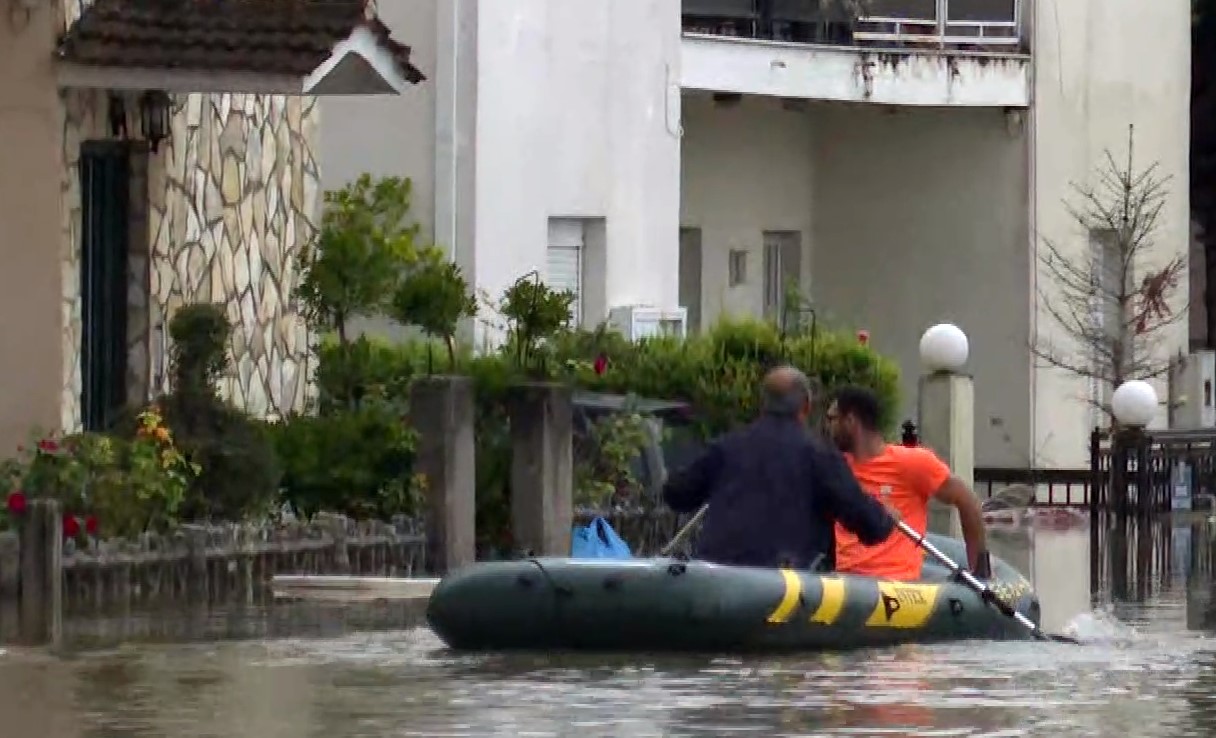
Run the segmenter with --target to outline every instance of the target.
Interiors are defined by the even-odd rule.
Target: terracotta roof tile
[[[392,39],[388,28],[368,9],[367,0],[96,0],[62,38],[59,48],[60,58],[79,64],[97,66],[230,71],[306,76],[327,60],[334,46],[360,26],[367,26],[394,57],[404,77],[416,84],[425,76],[410,63],[410,48]]]

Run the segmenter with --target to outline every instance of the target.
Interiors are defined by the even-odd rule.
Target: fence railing
[[[1021,44],[1021,12],[1022,0],[1000,0],[996,2],[977,2],[973,0],[923,0],[919,3],[902,0],[878,0],[869,7],[886,11],[871,13],[859,18],[853,36],[858,43],[924,46],[947,48],[966,46],[978,46],[1014,47]],[[919,14],[915,14],[917,5],[923,6]]]
[[[186,525],[170,536],[146,535],[139,540],[92,541],[82,547],[62,540],[60,507],[57,502],[33,502],[17,531],[0,532],[0,640],[18,639],[33,642],[56,642],[63,617],[183,604],[198,605],[254,604],[270,594],[265,584],[277,574],[384,576],[415,576],[428,570],[426,538],[417,522],[357,522],[340,515],[324,515],[309,523],[286,525]]]
[[[1005,486],[1024,485],[1034,489],[1033,505],[1044,507],[1087,508],[1090,504],[1090,496],[1093,485],[1093,475],[1090,469],[1051,469],[979,467],[974,470],[974,488],[977,495],[982,499],[991,497]]]
[[[683,31],[691,33],[830,45],[947,48],[1008,51],[1023,45],[1022,12],[1024,0],[861,0],[851,15],[844,6],[817,6],[800,0],[683,0]]]

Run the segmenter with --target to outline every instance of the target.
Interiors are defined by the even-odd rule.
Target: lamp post
[[[949,465],[956,476],[971,486],[974,474],[974,389],[971,377],[963,373],[969,357],[969,343],[966,334],[955,324],[944,323],[930,326],[922,335],[919,345],[920,358],[925,371],[919,381],[918,416],[920,444],[931,449]],[[933,500],[930,504],[929,530],[957,537],[962,533],[956,510]]]
[[[1133,457],[1137,461],[1131,472],[1134,476],[1138,509],[1141,514],[1147,514],[1152,511],[1153,501],[1148,452],[1149,445],[1145,428],[1153,420],[1158,410],[1158,395],[1148,382],[1141,380],[1130,380],[1119,385],[1112,394],[1111,409],[1117,425],[1113,430],[1111,442],[1111,483],[1116,515],[1123,518],[1129,513],[1130,492],[1129,463]]]
[[[969,342],[965,333],[954,324],[943,323],[932,326],[923,333],[919,345],[919,352],[922,363],[930,373],[945,372],[958,373],[963,369],[969,357]]]

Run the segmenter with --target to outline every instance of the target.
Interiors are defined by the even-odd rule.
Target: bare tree
[[[1064,339],[1056,343],[1037,340],[1031,349],[1040,362],[1094,382],[1100,391],[1089,400],[1113,421],[1109,400],[1112,390],[1127,380],[1166,377],[1175,361],[1164,345],[1166,328],[1185,317],[1186,309],[1174,310],[1171,306],[1183,280],[1187,260],[1184,253],[1158,246],[1155,237],[1168,196],[1168,177],[1161,177],[1156,163],[1137,171],[1134,160],[1134,128],[1129,126],[1126,163],[1119,163],[1109,150],[1097,173],[1095,186],[1072,185],[1076,200],[1065,204],[1071,216],[1089,236],[1091,251],[1086,254],[1069,254],[1056,243],[1045,238],[1039,259],[1042,269],[1038,287],[1039,302],[1060,328]]]

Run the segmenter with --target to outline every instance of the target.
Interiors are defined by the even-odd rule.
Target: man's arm
[[[698,509],[707,502],[714,481],[719,475],[723,462],[723,453],[718,443],[712,443],[705,452],[686,467],[670,475],[663,486],[663,496],[666,503],[672,510],[682,513],[691,512]]]
[[[833,450],[818,448],[815,453],[813,478],[831,516],[865,545],[874,545],[887,539],[895,528],[896,520],[884,505],[863,490],[841,454]]]
[[[989,561],[980,561],[981,554],[987,559],[986,534],[981,507],[975,496],[963,481],[956,476],[950,475],[936,490],[933,495],[936,499],[957,509],[967,550],[968,568],[978,576],[985,578],[991,576]]]

